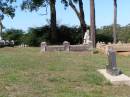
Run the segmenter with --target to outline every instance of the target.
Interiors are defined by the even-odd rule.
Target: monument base
[[[108,80],[114,85],[126,85],[130,86],[130,77],[129,77],[124,74],[119,75],[117,76],[113,76],[109,74],[106,70],[107,69],[101,69],[97,71],[100,72],[103,76],[104,74],[104,77]]]

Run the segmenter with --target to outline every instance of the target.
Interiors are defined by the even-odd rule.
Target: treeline
[[[96,40],[97,41],[101,41],[106,43],[111,42],[112,44],[113,40],[113,35],[112,37],[113,33],[113,25],[108,25],[110,26],[104,26],[100,28],[97,29]],[[127,26],[122,26],[118,24],[117,27],[117,42],[120,41],[124,43],[126,43],[130,42],[130,24],[126,25]]]
[[[51,39],[50,36],[51,38],[50,31],[51,30],[50,26],[46,25],[42,27],[30,28],[29,29],[27,32],[21,31],[23,30],[13,29],[9,29],[5,30],[3,34],[2,35],[3,39],[6,40],[14,40],[16,45],[25,44],[29,45],[30,46],[40,46],[40,43],[44,41],[45,41],[49,44],[53,44],[54,42],[53,40],[53,43]],[[81,28],[76,26],[70,27],[63,25],[59,26],[58,25],[57,30],[58,36],[55,42],[57,44],[61,44],[65,41],[69,41],[72,44],[78,44],[82,43],[83,32],[82,34],[81,32]]]
[[[40,43],[44,41],[45,41],[49,44],[52,44],[50,38],[50,26],[46,25],[42,27],[30,28],[29,29],[27,32],[21,31],[23,30],[13,29],[9,29],[5,30],[5,31],[2,36],[3,36],[3,39],[8,40],[14,40],[16,45],[25,44],[29,45],[30,46],[40,46]],[[82,27],[78,27],[76,26],[70,27],[63,25],[59,26],[58,25],[57,30],[58,36],[56,40],[57,40],[56,43],[58,44],[62,44],[64,40],[65,41],[69,41],[72,44],[81,44],[83,40],[82,41],[83,34],[81,28]],[[104,26],[100,28],[97,29],[96,40],[97,41],[101,41],[106,43],[114,41],[113,40],[112,36],[113,30],[113,26],[111,25],[107,26]],[[130,42],[130,25],[128,25],[121,27],[119,24],[117,27],[117,37],[118,41],[127,42],[125,43]]]

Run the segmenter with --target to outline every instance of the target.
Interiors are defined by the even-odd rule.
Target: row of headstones
[[[14,40],[8,41],[10,40],[0,40],[0,47],[11,46],[12,48],[15,44]]]
[[[26,44],[22,44],[17,46],[20,48],[25,48],[30,46]]]
[[[108,42],[107,44],[104,42],[99,42],[98,40],[97,45],[112,45],[114,43]],[[115,44],[125,44],[121,42],[121,41],[117,41],[119,42]]]

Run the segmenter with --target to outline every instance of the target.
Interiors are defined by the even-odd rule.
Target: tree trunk
[[[56,0],[50,0],[50,13],[51,17],[50,15],[51,19],[51,36],[50,34],[51,38],[51,43],[56,43],[57,42],[57,38],[56,27],[56,10],[55,6]]]
[[[79,0],[79,4],[80,14],[80,23],[82,28],[83,36],[85,34],[86,30],[86,25],[84,15],[83,4],[82,0]],[[82,36],[82,38],[83,38],[83,37]]]
[[[2,24],[2,20],[0,18],[0,40],[2,40],[2,31],[3,25]]]
[[[76,7],[73,3],[72,0],[69,0],[69,4],[72,9],[73,9],[77,16],[80,22],[80,23],[82,30],[83,34],[84,36],[84,34],[86,31],[86,23],[84,17],[83,3],[82,0],[79,0],[79,9],[80,9],[79,13]],[[83,35],[82,37],[83,39]]]
[[[113,42],[116,43],[117,41],[116,31],[117,25],[117,0],[114,0],[114,18],[113,31]]]
[[[96,35],[96,31],[95,20],[95,7],[94,0],[90,0],[90,29],[91,35],[90,40],[91,38],[93,48],[97,47],[96,46],[96,41],[95,40],[96,36],[94,35]]]

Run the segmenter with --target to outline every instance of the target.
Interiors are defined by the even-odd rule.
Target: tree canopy
[[[35,11],[33,10],[37,11],[39,8],[44,7],[45,7],[49,4],[49,0],[23,0],[23,2],[21,6],[21,7],[23,10],[28,9],[26,10]]]
[[[11,4],[14,2],[16,2],[16,0],[0,0],[0,16],[1,20],[4,19],[5,14],[6,15],[11,17],[12,19],[15,15],[15,7]]]

